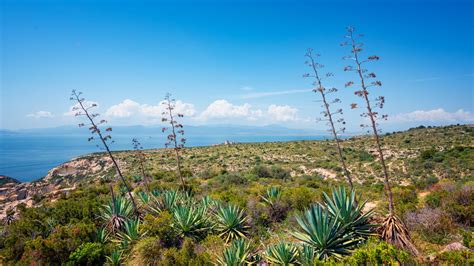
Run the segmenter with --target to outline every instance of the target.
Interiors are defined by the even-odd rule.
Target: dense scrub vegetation
[[[242,144],[183,149],[183,173],[189,190],[182,191],[173,167],[163,150],[145,150],[147,171],[151,176],[148,189],[133,162],[134,152],[114,153],[123,166],[125,179],[132,186],[140,215],[136,215],[124,184],[114,182],[109,178],[101,179],[84,177],[77,179],[76,190],[63,195],[53,202],[39,198],[39,206],[35,208],[18,207],[16,219],[1,228],[0,255],[3,264],[61,264],[94,265],[100,264],[203,265],[219,264],[230,265],[262,261],[278,264],[299,264],[308,265],[322,263],[377,264],[413,263],[419,259],[378,239],[376,226],[387,211],[381,182],[372,173],[378,166],[364,136],[341,141],[348,165],[353,174],[355,190],[361,194],[356,205],[349,190],[332,190],[346,184],[342,169],[337,168],[338,159],[331,148],[334,143],[327,141],[303,141],[283,143]],[[413,241],[426,260],[431,259],[450,264],[468,264],[474,262],[470,250],[442,251],[447,244],[458,242],[469,248],[474,248],[472,229],[474,218],[474,193],[472,139],[474,132],[469,125],[438,128],[420,128],[383,136],[383,142],[389,153],[389,167],[395,180],[393,192],[398,214],[408,227]],[[317,168],[330,170],[335,176],[324,176]],[[109,185],[112,185],[115,197],[111,198]],[[103,173],[104,178],[111,173]]]

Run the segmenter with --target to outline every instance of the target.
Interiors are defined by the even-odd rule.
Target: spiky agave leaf
[[[106,229],[105,228],[101,228],[97,230],[96,234],[97,242],[104,244],[108,241],[109,237],[109,236]]]
[[[115,233],[123,227],[126,221],[132,218],[134,212],[133,210],[133,206],[131,201],[124,197],[119,196],[111,199],[108,203],[101,208],[100,217],[102,219],[106,222],[106,227],[113,233]]]
[[[264,201],[267,204],[271,206],[273,206],[278,199],[280,199],[281,195],[281,188],[279,187],[272,187],[268,188],[265,195],[264,196],[260,196]]]
[[[382,226],[382,239],[390,244],[397,246],[406,250],[413,255],[418,257],[420,254],[416,248],[411,242],[409,233],[407,228],[405,224],[397,216],[393,214],[389,214],[384,220]]]
[[[109,265],[118,266],[122,264],[123,257],[121,252],[117,250],[115,250],[109,255],[111,256],[106,256],[107,261],[107,265]]]
[[[138,219],[134,220],[128,220],[124,225],[122,230],[117,233],[117,239],[120,243],[123,248],[126,248],[130,246],[130,244],[140,239],[144,234],[141,232],[140,227],[140,221],[141,220]]]
[[[294,265],[298,263],[298,249],[293,243],[287,243],[281,242],[277,244],[269,247],[265,250],[264,256],[267,262],[271,264],[282,265]]]
[[[160,197],[161,201],[161,209],[171,211],[176,207],[179,202],[180,204],[183,197],[182,193],[176,190],[166,190],[161,193]]]
[[[374,234],[369,230],[375,226],[371,224],[370,225],[369,220],[373,213],[373,210],[363,213],[363,209],[366,202],[358,202],[356,199],[356,195],[355,191],[351,190],[348,196],[344,187],[341,187],[332,189],[332,197],[325,193],[323,194],[324,198],[324,202],[328,209],[331,215],[337,218],[342,225],[346,226],[357,235],[363,238],[366,238]]]
[[[249,218],[245,215],[243,210],[238,207],[234,205],[228,205],[226,206],[220,206],[217,210],[215,215],[216,219],[216,224],[215,229],[219,235],[224,238],[226,242],[228,242],[238,238],[244,237],[249,227],[247,223]]]
[[[241,266],[245,265],[250,264],[251,251],[251,247],[250,243],[243,238],[241,238],[233,241],[230,247],[226,248],[223,252],[222,256],[217,258],[218,265],[229,266]]]
[[[357,245],[358,240],[352,233],[347,231],[347,227],[341,224],[336,217],[332,216],[327,209],[323,209],[320,205],[312,205],[305,213],[303,216],[295,216],[300,227],[300,230],[292,233],[296,238],[308,245],[314,248],[317,258],[324,261],[330,257],[334,257],[339,260],[342,256],[350,254],[351,250]]]
[[[174,208],[173,213],[173,224],[171,224],[181,238],[190,237],[196,239],[201,239],[211,228],[210,222],[206,212],[205,213],[205,208],[198,206],[189,206],[179,205]]]
[[[141,202],[141,205],[142,213],[148,213],[157,216],[162,210],[162,201],[156,196],[152,193],[148,193],[142,191],[138,193],[138,196]]]
[[[316,253],[313,247],[305,244],[299,248],[298,252],[299,258],[298,256],[299,262],[300,264],[304,266],[311,266],[315,265],[316,258],[315,253]]]

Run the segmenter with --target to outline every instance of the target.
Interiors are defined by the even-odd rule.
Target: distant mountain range
[[[224,125],[207,125],[205,126],[185,126],[185,135],[191,136],[195,135],[210,136],[218,135],[241,136],[324,136],[330,134],[326,131],[322,130],[300,129],[292,129],[276,125],[258,126]],[[75,126],[60,126],[62,127],[29,129],[11,130],[0,130],[0,135],[26,134],[45,135],[84,135],[88,134],[87,130],[83,128],[79,128]],[[152,135],[161,134],[161,127],[151,126],[138,126],[113,126],[113,133],[120,135]]]

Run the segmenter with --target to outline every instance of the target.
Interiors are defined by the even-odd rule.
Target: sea
[[[0,175],[12,177],[22,182],[29,182],[42,178],[47,174],[49,170],[76,157],[90,153],[104,151],[96,146],[98,143],[93,141],[89,142],[86,135],[77,135],[31,134],[23,133],[21,134],[0,134]],[[186,146],[190,147],[203,146],[209,146],[222,143],[227,140],[229,141],[242,143],[263,142],[274,142],[304,140],[319,140],[328,138],[324,136],[260,135],[229,135],[223,134],[205,136],[201,135],[195,136],[186,136],[187,140]],[[137,138],[145,149],[160,148],[164,148],[164,140],[161,135],[154,137],[149,135],[113,135],[114,142],[110,146],[113,151],[132,149],[132,139]]]

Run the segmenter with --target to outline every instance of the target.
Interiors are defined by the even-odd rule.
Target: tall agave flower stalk
[[[146,160],[146,156],[144,152],[143,151],[143,147],[138,139],[134,138],[132,140],[132,145],[134,149],[138,163],[139,170],[141,174],[145,184],[145,186],[148,192],[150,192],[149,182],[149,178],[146,174],[145,167]]]
[[[77,92],[76,90],[72,90],[70,100],[76,102],[76,105],[71,110],[75,112],[75,116],[86,116],[89,122],[88,124],[80,123],[78,127],[89,126],[89,130],[92,135],[96,135],[98,137],[106,151],[109,157],[112,161],[117,173],[125,187],[132,202],[134,210],[138,216],[139,212],[135,201],[133,196],[131,192],[131,188],[128,184],[124,177],[120,168],[107,143],[107,141],[112,139],[111,135],[107,133],[112,131],[111,126],[105,129],[105,136],[104,133],[99,127],[99,125],[107,123],[107,120],[100,120],[98,123],[94,120],[100,115],[97,113],[92,113],[88,112],[93,108],[98,106],[96,103],[87,104],[85,98],[81,97],[82,92]],[[112,195],[112,199],[115,199],[112,186],[110,186],[111,193]],[[88,138],[88,142],[94,140],[94,136]]]
[[[316,61],[315,57],[319,57],[319,54],[313,54],[313,49],[309,48],[305,55],[309,61],[304,62],[312,69],[313,74],[308,73],[303,75],[303,77],[314,78],[313,84],[315,87],[313,91],[320,94],[322,103],[323,111],[321,112],[324,117],[319,120],[326,121],[335,140],[339,158],[342,167],[348,183],[351,189],[353,189],[353,184],[351,176],[344,159],[343,152],[340,143],[340,139],[338,134],[345,131],[345,122],[343,118],[336,119],[335,116],[344,114],[342,109],[338,109],[335,111],[331,111],[330,104],[341,103],[340,99],[336,98],[329,103],[328,94],[332,93],[337,92],[337,88],[333,87],[334,88],[327,89],[322,85],[323,78],[320,73],[320,69],[324,67],[324,66]],[[344,126],[340,129],[336,129],[336,123],[340,123]],[[331,73],[326,73],[325,76],[327,78],[334,75]]]
[[[382,238],[388,242],[403,247],[415,255],[419,254],[414,245],[411,243],[409,235],[405,225],[395,214],[393,197],[388,169],[385,160],[380,137],[380,132],[377,121],[381,119],[386,120],[388,115],[381,115],[375,109],[382,109],[385,103],[385,96],[379,96],[374,100],[369,98],[369,88],[374,88],[382,86],[381,81],[375,80],[376,76],[375,72],[369,72],[365,67],[366,63],[377,61],[380,59],[377,55],[368,56],[367,58],[363,58],[361,54],[363,50],[364,43],[358,40],[364,36],[361,34],[355,35],[355,29],[352,27],[348,27],[346,37],[349,40],[340,45],[350,47],[351,55],[344,57],[344,59],[353,61],[353,63],[345,67],[343,71],[348,71],[356,73],[357,78],[359,81],[357,85],[358,89],[353,93],[363,99],[366,111],[361,114],[361,117],[369,119],[370,123],[369,125],[362,124],[361,127],[370,129],[367,132],[372,132],[375,140],[376,146],[383,172],[384,182],[384,186],[388,199],[388,203],[389,214],[383,223]],[[346,82],[346,87],[356,86],[353,81]],[[356,103],[351,104],[352,109],[358,108]]]
[[[169,123],[170,127],[170,132],[167,137],[167,141],[164,146],[168,147],[170,146],[173,148],[175,155],[177,167],[177,173],[182,185],[182,188],[185,189],[186,185],[181,169],[181,158],[180,153],[186,143],[186,139],[183,137],[184,133],[183,125],[178,122],[176,117],[181,118],[185,116],[180,113],[175,113],[176,103],[175,99],[171,99],[171,94],[167,93],[162,103],[166,109],[162,113],[162,122]],[[163,127],[161,132],[165,132],[169,128]]]

